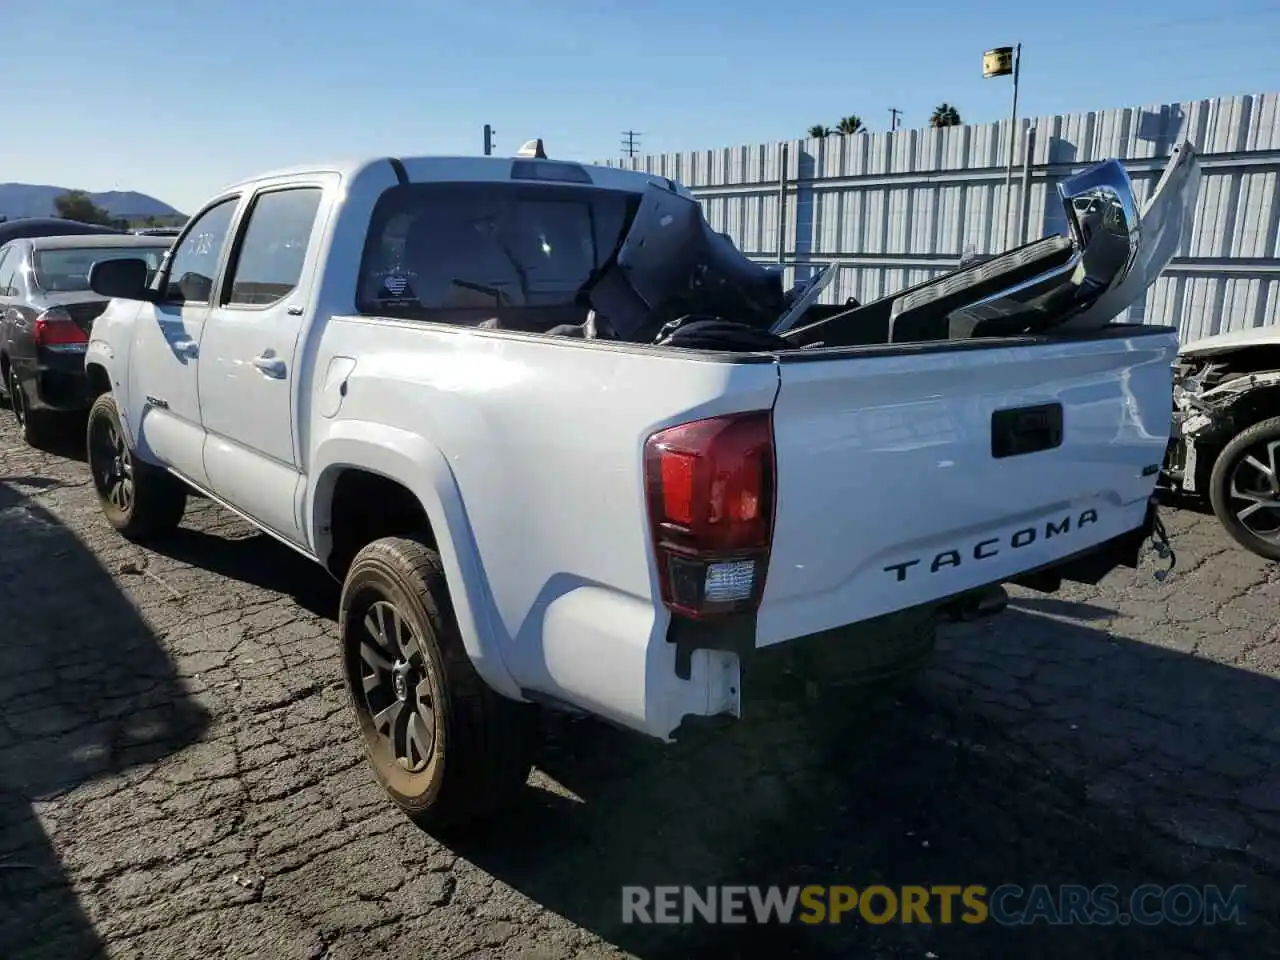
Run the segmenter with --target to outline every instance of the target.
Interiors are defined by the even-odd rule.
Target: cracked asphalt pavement
[[[413,827],[381,796],[363,762],[340,685],[333,619],[337,589],[306,562],[205,500],[193,500],[180,535],[150,551],[127,544],[101,519],[73,432],[60,454],[25,448],[5,413],[0,431],[0,958],[265,956],[270,958],[831,956],[852,957],[1256,957],[1277,954],[1280,898],[1280,570],[1235,547],[1208,516],[1166,510],[1181,566],[1163,586],[1145,570],[1115,572],[1098,588],[1071,586],[1052,596],[1021,592],[998,619],[946,628],[935,666],[898,695],[874,701],[810,684],[786,685],[748,705],[749,719],[720,734],[668,747],[592,722],[549,717],[536,771],[516,810],[478,837],[434,839]],[[1085,927],[841,923],[837,926],[646,926],[621,923],[622,884],[1112,884],[1127,892],[1142,883],[1247,886],[1245,925]]]

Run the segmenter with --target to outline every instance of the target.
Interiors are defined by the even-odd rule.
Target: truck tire
[[[44,449],[52,442],[57,425],[53,413],[47,410],[31,409],[27,395],[15,372],[11,368],[8,377],[8,394],[11,410],[25,442],[33,448]]]
[[[1280,562],[1280,417],[1274,417],[1255,424],[1240,432],[1224,447],[1214,463],[1209,484],[1209,496],[1213,511],[1230,536],[1245,548],[1266,559]],[[1266,469],[1258,470],[1259,463]]]
[[[88,465],[102,510],[109,523],[122,535],[133,541],[142,541],[171,533],[181,522],[186,506],[186,485],[162,468],[140,461],[129,446],[120,422],[118,410],[112,394],[106,393],[98,397],[89,410],[86,434]]]
[[[491,817],[521,791],[531,770],[532,707],[497,694],[477,675],[461,640],[438,554],[423,541],[409,536],[377,539],[357,553],[345,577],[340,602],[339,619],[344,679],[368,760],[377,779],[392,801],[419,826],[431,830],[461,827]]]

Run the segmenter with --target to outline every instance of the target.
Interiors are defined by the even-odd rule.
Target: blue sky
[[[552,156],[589,160],[618,155],[622,129],[639,130],[644,153],[709,148],[800,137],[809,125],[856,112],[873,131],[888,128],[890,106],[904,111],[903,126],[924,126],[932,107],[945,99],[974,123],[1000,119],[1009,113],[1009,82],[981,78],[981,54],[988,47],[1023,42],[1022,114],[1042,114],[1280,90],[1280,0],[1234,0],[1213,4],[1176,0],[1157,5],[1084,0],[1068,5],[993,0],[982,4],[913,0],[876,4],[831,0],[786,3],[757,0],[465,0],[365,0],[42,0],[5,4],[6,133],[0,140],[0,179],[96,189],[140,189],[188,211],[225,183],[275,166],[338,157],[385,154],[480,153],[482,124],[494,124],[498,153],[512,153],[528,137],[542,136]]]

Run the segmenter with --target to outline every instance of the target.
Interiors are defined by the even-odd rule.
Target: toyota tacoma
[[[1182,144],[1143,206],[1117,161],[1091,167],[1058,186],[1071,230],[958,269],[871,303],[818,303],[839,263],[785,289],[779,270],[751,262],[708,224],[688,189],[653,174],[547,159],[540,141],[517,157],[391,158],[296,168],[254,178],[217,193],[192,216],[153,279],[142,260],[97,263],[90,284],[113,302],[93,326],[85,364],[96,398],[87,427],[88,462],[107,520],[133,540],[162,536],[180,523],[190,490],[238,513],[342,582],[337,636],[355,720],[373,770],[394,803],[425,826],[457,824],[492,812],[527,780],[532,709],[585,712],[666,742],[701,718],[737,718],[744,709],[742,678],[781,644],[840,643],[879,676],[928,652],[939,617],[994,614],[1010,581],[1050,591],[1066,578],[1090,582],[1137,559],[1159,527],[1152,496],[1170,433],[1174,329],[1113,322],[1159,275],[1186,229],[1200,178],[1194,150]]]

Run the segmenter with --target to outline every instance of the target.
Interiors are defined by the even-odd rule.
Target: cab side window
[[[230,289],[224,303],[230,307],[268,306],[292,294],[300,281],[312,230],[323,192],[319,187],[295,187],[261,193],[253,202],[230,276]]]
[[[240,198],[234,197],[220,202],[200,215],[172,254],[162,300],[172,303],[207,303],[211,300],[213,284],[228,236],[230,224]]]

